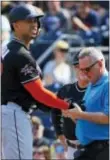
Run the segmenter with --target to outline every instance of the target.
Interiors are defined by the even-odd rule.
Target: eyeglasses
[[[83,72],[90,72],[90,71],[95,64],[97,64],[98,61],[96,61],[96,62],[89,66],[89,67],[83,69],[79,69]]]
[[[68,52],[68,49],[59,48],[58,51],[65,53]]]

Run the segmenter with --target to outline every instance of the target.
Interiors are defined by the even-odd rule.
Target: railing
[[[99,46],[95,47],[103,52],[109,52],[109,47],[105,47],[101,46],[102,47]],[[70,52],[77,52],[83,47],[71,47],[70,50]]]
[[[60,36],[47,50],[38,58],[37,62],[39,65],[43,63],[43,62],[52,52],[55,48],[56,47],[56,43],[60,40],[67,40],[68,42],[73,40],[75,43],[75,40],[79,40],[80,46],[81,47],[71,47],[69,51],[70,53],[74,53],[79,51],[83,46],[84,48],[84,42],[82,38],[80,36],[76,35],[74,35],[64,34]],[[102,52],[109,52],[109,47],[97,46],[96,48],[100,49]]]

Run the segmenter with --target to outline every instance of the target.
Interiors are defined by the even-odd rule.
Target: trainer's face
[[[38,28],[38,24],[36,18],[32,18],[32,19],[25,20],[21,20],[15,23],[15,28],[18,34],[22,35],[24,38],[33,39],[37,37],[35,36],[37,36],[39,32]]]
[[[85,56],[87,57],[81,58],[79,60],[79,66],[81,71],[89,78],[90,82],[94,84],[98,80],[100,76],[100,72],[102,65],[102,61],[95,61],[93,62],[91,58],[89,56]]]

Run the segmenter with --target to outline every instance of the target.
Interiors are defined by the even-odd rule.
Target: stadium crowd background
[[[61,86],[67,83],[75,81],[75,76],[74,71],[71,65],[71,61],[72,57],[71,56],[76,52],[80,50],[80,47],[89,46],[93,46],[100,47],[106,58],[106,65],[109,70],[108,63],[109,49],[109,1],[56,1],[51,1],[1,1],[2,26],[1,28],[2,34],[1,38],[2,46],[3,47],[8,43],[13,36],[13,31],[12,33],[11,27],[8,20],[9,12],[13,7],[19,4],[24,4],[28,3],[35,6],[37,12],[43,12],[44,16],[41,20],[41,26],[42,26],[40,34],[38,38],[32,41],[30,49],[33,55],[38,62],[42,70],[42,79],[45,87],[52,91],[56,93]],[[34,159],[38,159],[42,158],[47,159],[66,159],[66,155],[64,153],[64,149],[61,143],[57,139],[52,123],[51,118],[51,111],[44,112],[40,110],[36,110],[38,111],[32,113],[33,133],[34,138],[33,149],[33,153]]]

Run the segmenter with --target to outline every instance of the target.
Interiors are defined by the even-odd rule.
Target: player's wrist
[[[69,108],[67,109],[71,109],[75,108],[74,103],[70,102],[69,104]]]

